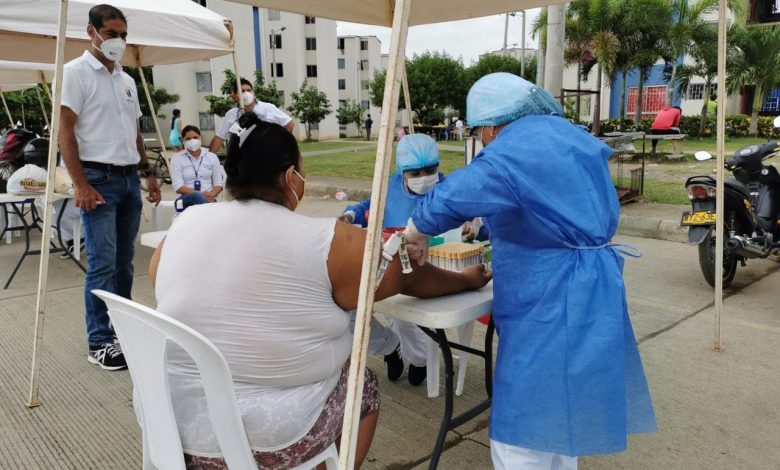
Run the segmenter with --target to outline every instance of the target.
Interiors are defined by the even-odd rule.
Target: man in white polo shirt
[[[237,103],[241,101],[245,107],[243,111],[238,105],[227,112],[218,131],[216,133],[209,146],[211,152],[216,153],[228,139],[231,127],[236,123],[241,113],[247,111],[251,111],[258,115],[262,121],[278,124],[286,128],[291,133],[294,127],[294,122],[291,117],[272,104],[256,100],[253,90],[252,83],[245,78],[241,78],[241,94],[237,94],[235,82],[228,96]]]
[[[94,289],[103,289],[129,299],[132,291],[134,244],[139,227],[142,206],[139,173],[146,178],[150,202],[160,202],[160,192],[156,179],[150,171],[138,125],[141,114],[134,80],[123,71],[119,63],[126,47],[127,23],[122,12],[111,5],[97,5],[90,10],[87,30],[92,46],[80,57],[64,66],[59,144],[61,153],[73,182],[75,204],[81,209],[88,264],[85,285],[86,326],[89,349],[88,361],[108,370],[126,369],[125,358],[116,344],[105,304],[90,292]]]

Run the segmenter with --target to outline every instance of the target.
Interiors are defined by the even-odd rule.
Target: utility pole
[[[548,9],[547,32],[547,45],[545,57],[546,64],[545,67],[544,88],[554,97],[560,97],[562,92],[562,83],[564,66],[565,20],[565,16],[566,4],[559,5],[550,5]]]
[[[271,32],[271,51],[272,55],[271,72],[271,77],[276,77],[276,73],[275,64],[276,63],[275,56],[276,42],[277,44],[276,37],[276,30],[272,29]],[[287,29],[285,27],[281,27],[279,30],[280,33]]]
[[[509,22],[509,18],[510,14],[506,12],[505,17],[505,24],[504,35],[502,52],[505,57],[507,54],[508,32]]]
[[[526,30],[526,10],[521,11],[522,19],[522,26],[521,49],[521,77],[524,77],[525,69],[525,62],[526,56],[525,58]]]
[[[538,44],[537,55],[537,69],[536,80],[535,82],[537,86],[544,87],[545,79],[545,63],[546,59],[545,54],[546,45],[542,42],[540,34],[540,39]],[[545,15],[548,11],[548,7],[542,7],[540,15]]]

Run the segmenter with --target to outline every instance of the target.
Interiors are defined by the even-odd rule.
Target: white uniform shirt
[[[285,126],[293,119],[274,105],[266,102],[257,101],[252,111],[263,121],[277,124]],[[238,120],[240,108],[234,107],[226,113],[219,130],[216,134],[221,140],[227,140],[230,127]]]
[[[114,63],[114,69],[111,74],[102,63],[86,50],[82,56],[64,65],[62,94],[62,105],[71,109],[78,117],[75,128],[80,160],[116,165],[127,165],[139,163],[140,159],[136,144],[138,129],[137,119],[142,115],[140,108],[134,80],[123,71],[119,63]]]
[[[183,186],[194,190],[194,182],[196,179],[201,181],[201,192],[210,191],[213,187],[218,186],[224,187],[224,174],[221,165],[217,156],[209,151],[205,148],[201,148],[201,155],[197,159],[191,156],[187,150],[182,151],[173,156],[171,160],[171,173],[172,185],[175,192]]]

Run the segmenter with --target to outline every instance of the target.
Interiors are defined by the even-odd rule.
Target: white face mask
[[[250,91],[243,91],[241,95],[242,102],[244,106],[247,106],[255,102],[255,98],[254,94]]]
[[[304,184],[304,189],[300,197],[298,195],[292,187],[288,184],[289,189],[290,189],[294,196],[296,200],[296,208],[304,198],[305,188],[306,179],[302,176],[294,169],[293,170],[294,174],[299,177]]]
[[[126,49],[126,41],[120,38],[113,38],[106,40],[102,38],[93,25],[96,35],[103,41],[99,48],[93,44],[91,46],[101,51],[101,52],[106,59],[119,62],[122,58]]]
[[[185,148],[190,151],[193,152],[200,149],[202,144],[201,140],[197,139],[191,139],[184,142],[184,144]]]
[[[413,192],[420,195],[425,194],[431,190],[437,183],[439,179],[439,174],[430,175],[418,177],[408,178],[407,181],[408,188]]]

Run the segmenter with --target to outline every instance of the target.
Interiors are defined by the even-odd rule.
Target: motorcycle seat
[[[737,192],[738,192],[746,198],[750,198],[750,191],[747,186],[733,178],[726,178],[724,182],[724,186]]]

